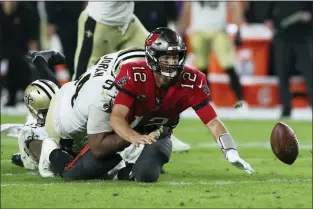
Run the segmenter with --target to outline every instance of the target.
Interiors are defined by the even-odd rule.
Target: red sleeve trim
[[[116,96],[114,103],[115,104],[119,104],[124,105],[128,107],[130,109],[134,101],[134,98],[125,93],[120,91]]]
[[[196,111],[204,107],[208,104],[209,104],[209,98],[205,99],[204,101],[197,105],[192,107],[195,111]]]
[[[202,120],[204,124],[206,124],[216,117],[217,117],[217,115],[214,109],[210,104],[211,103],[207,103],[207,104],[203,106],[199,109],[195,110],[200,119]]]
[[[120,87],[115,83],[114,84],[114,85],[117,89],[119,92],[124,92],[122,93],[126,94],[131,97],[135,99],[137,98],[136,95],[129,91]]]

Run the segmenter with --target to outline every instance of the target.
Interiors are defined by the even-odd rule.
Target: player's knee
[[[146,160],[148,161],[142,162],[139,164],[134,165],[134,169],[133,169],[135,181],[139,182],[151,183],[159,181],[158,180],[160,175],[161,169],[160,163],[156,162],[153,163],[153,162]]]
[[[169,135],[168,135],[163,138],[164,139],[159,140],[163,143],[159,143],[157,147],[157,154],[161,160],[162,163],[164,164],[168,162],[170,158],[172,150],[172,142]],[[161,141],[161,140],[165,140],[163,141]]]
[[[167,135],[166,138],[160,139],[155,143],[151,145],[146,145],[141,155],[135,164],[133,168],[133,173],[136,181],[143,182],[150,182],[150,183],[158,181],[163,165],[167,163],[169,160],[171,155],[172,145],[171,140],[170,140]]]

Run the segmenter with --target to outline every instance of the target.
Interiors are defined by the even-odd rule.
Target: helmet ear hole
[[[40,94],[40,91],[38,90],[37,89],[37,93]]]

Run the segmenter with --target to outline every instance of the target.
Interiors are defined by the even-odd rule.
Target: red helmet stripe
[[[147,46],[151,46],[154,42],[155,40],[159,38],[161,34],[159,34],[151,33],[147,39],[146,40],[145,46],[146,45]]]

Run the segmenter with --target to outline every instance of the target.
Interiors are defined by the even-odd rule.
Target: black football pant
[[[274,62],[275,70],[279,78],[279,89],[281,101],[284,109],[291,109],[292,107],[291,100],[292,102],[292,95],[289,89],[289,79],[291,75],[292,66],[291,59],[295,58],[296,67],[302,74],[307,87],[307,93],[309,101],[312,107],[313,86],[312,82],[313,76],[313,71],[312,48],[312,38],[307,38],[303,37],[303,40],[296,39],[292,40],[285,40],[284,37],[275,37],[274,42]]]
[[[82,151],[75,157],[62,149],[54,150],[50,155],[50,161],[56,171],[63,179],[70,180],[104,179],[108,179],[107,173],[120,163],[122,159],[119,154],[113,154],[101,159],[94,159],[90,150],[89,145],[86,145]],[[141,154],[135,164],[131,168],[132,174],[127,178],[123,177],[123,180],[133,180],[141,182],[156,182],[160,175],[163,165],[169,161],[172,149],[172,143],[170,139],[170,132],[166,130],[155,143],[145,146]]]

